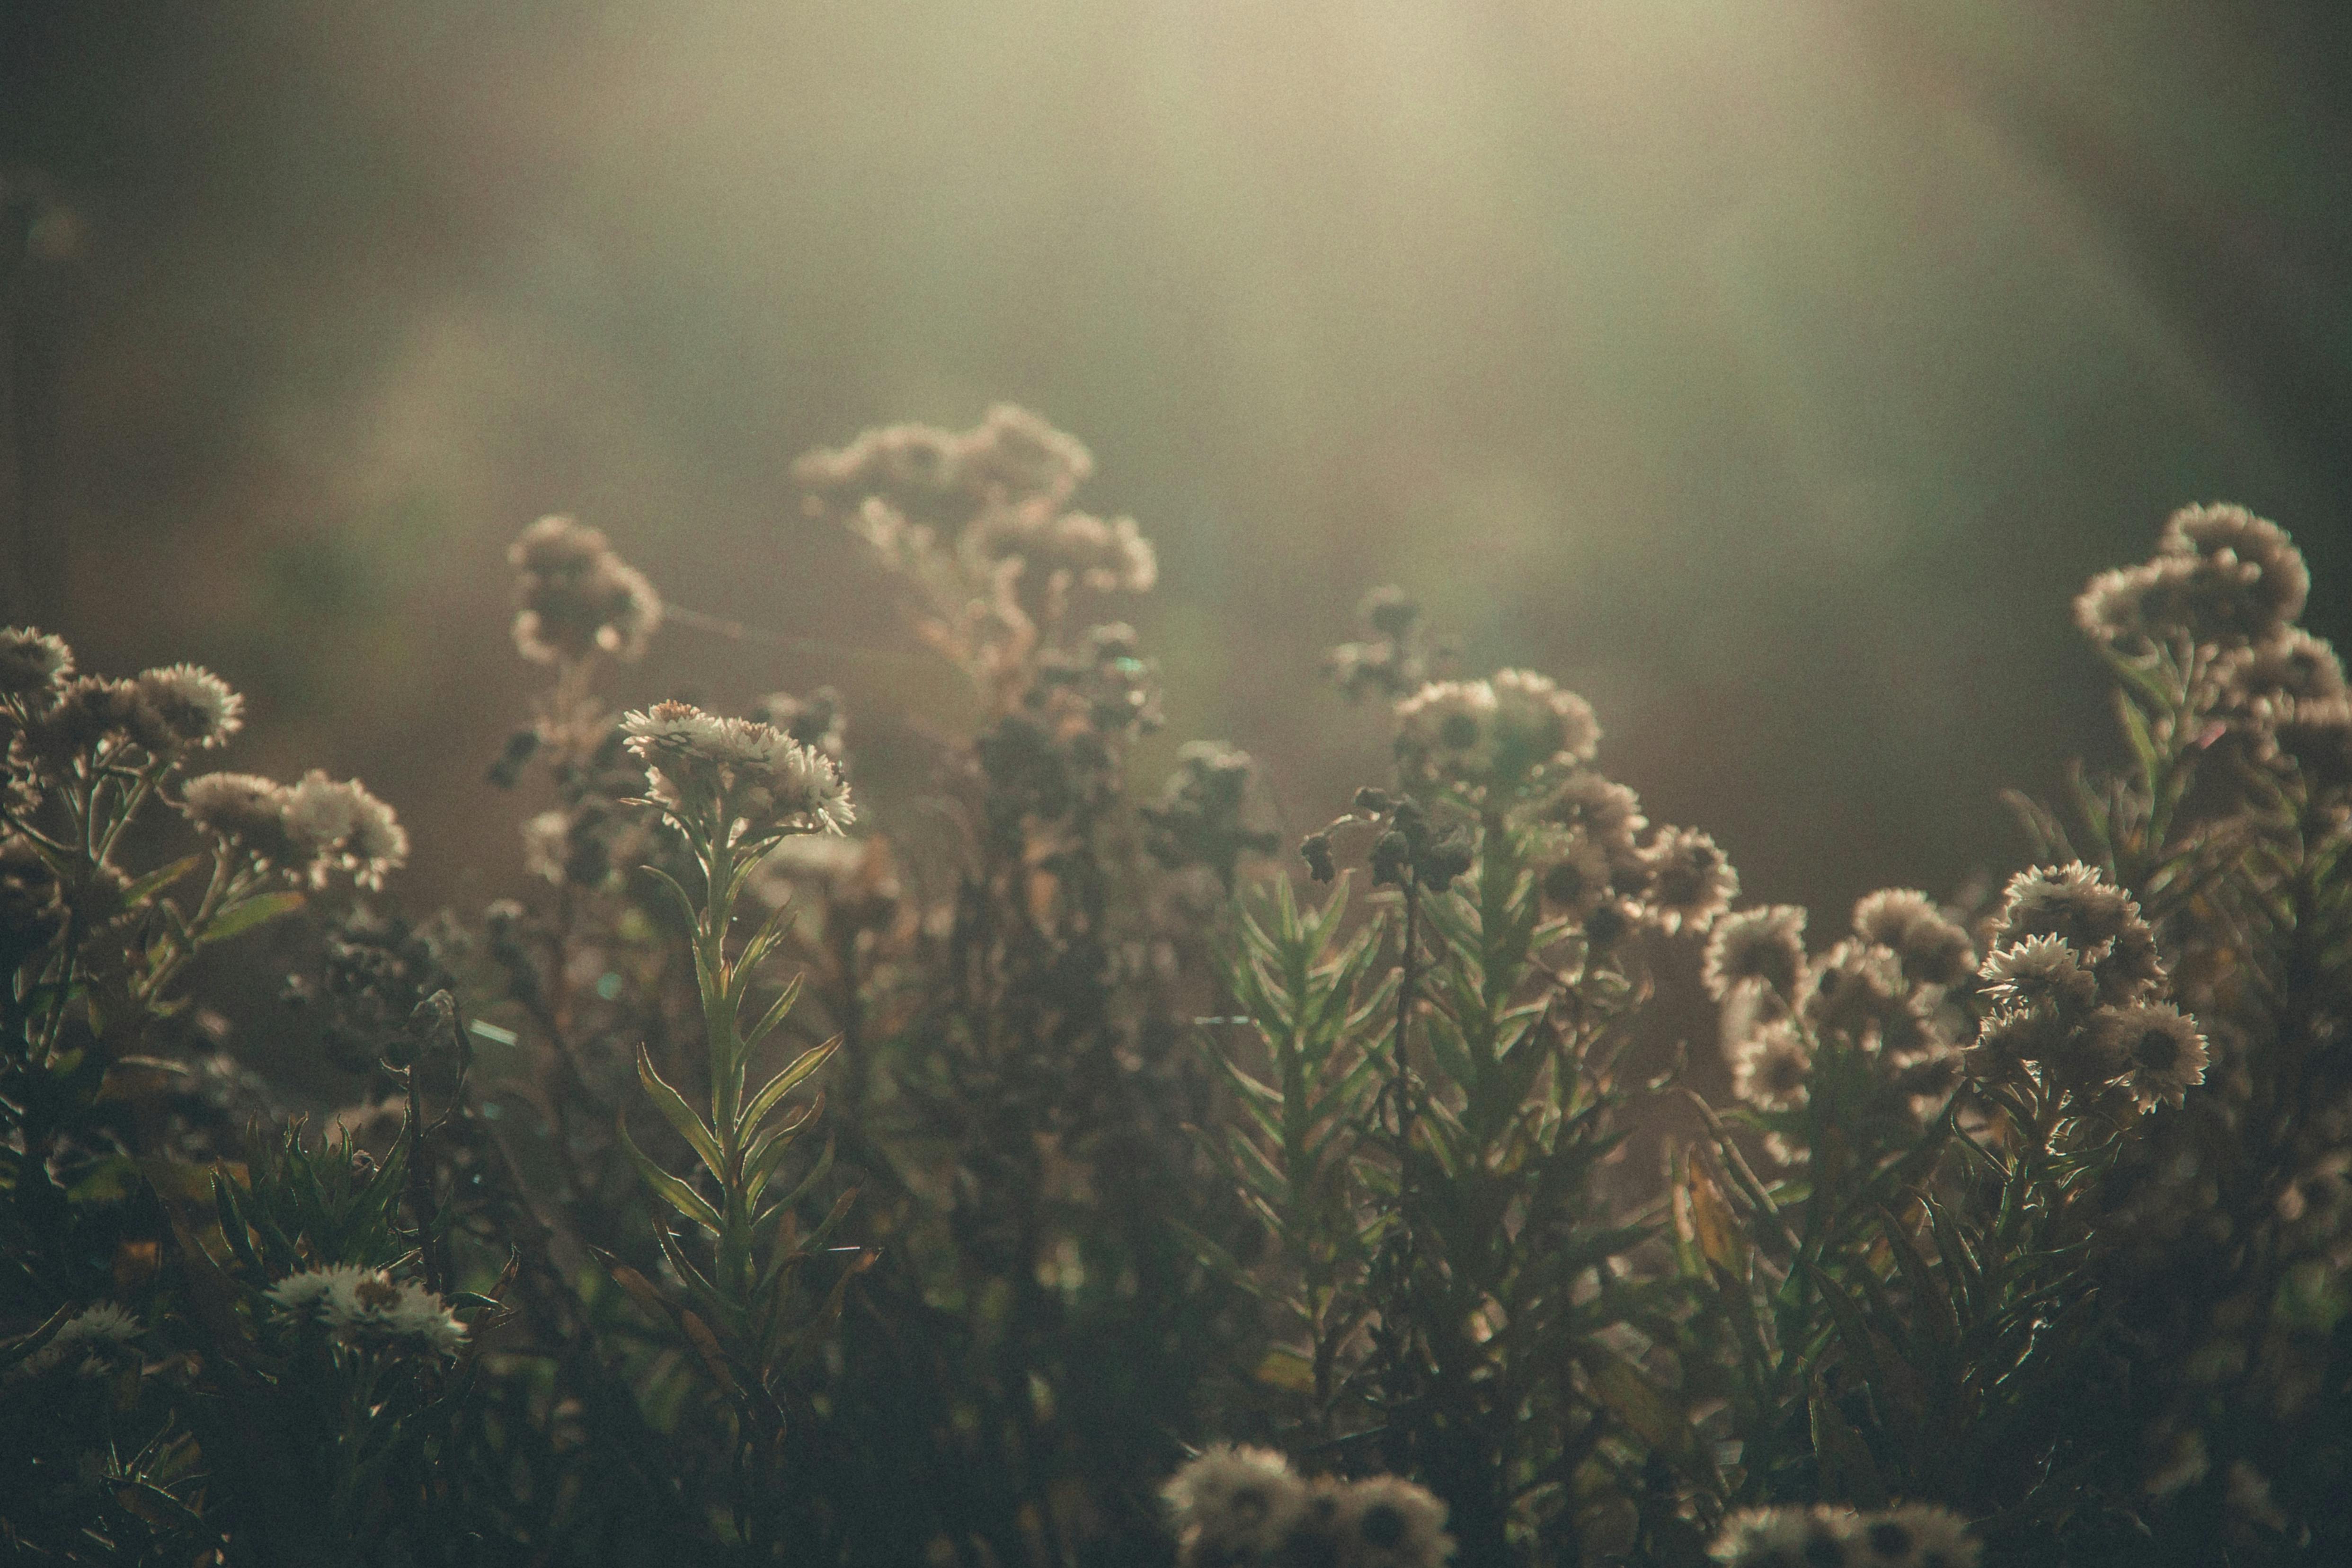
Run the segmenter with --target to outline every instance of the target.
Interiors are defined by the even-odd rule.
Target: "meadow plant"
[[[90,676],[54,635],[1,632],[0,1539],[27,1561],[635,1563],[1399,1568],[1524,1563],[1802,1568],[2338,1562],[2352,1558],[2352,700],[2334,650],[2298,625],[2310,575],[2284,531],[2234,507],[2180,511],[2147,561],[2093,580],[2075,617],[2116,681],[2123,768],[2072,770],[2058,806],[2016,799],[2031,856],[1993,896],[1873,892],[1842,923],[1744,893],[1725,850],[1603,772],[1591,706],[1535,671],[1468,675],[1402,591],[1378,591],[1325,673],[1387,733],[1393,764],[1287,858],[1255,763],[1221,742],[1187,742],[1164,784],[1133,776],[1161,716],[1157,667],[1117,606],[1155,587],[1157,557],[1137,523],[1078,509],[1092,456],[1036,415],[1000,406],[968,432],[897,425],[797,464],[806,517],[853,532],[919,639],[967,681],[960,719],[894,731],[893,766],[861,775],[862,723],[835,692],[750,678],[729,708],[635,685],[650,638],[693,625],[598,528],[548,517],[515,541],[516,649],[548,682],[484,782],[518,799],[515,896],[471,916],[404,915],[388,891],[410,848],[393,810],[357,782],[205,770],[244,723],[238,695],[194,666]],[[1722,1061],[1680,1048],[1648,1005],[1664,992],[1714,1004]],[[284,1013],[229,1022],[260,968],[286,971]]]

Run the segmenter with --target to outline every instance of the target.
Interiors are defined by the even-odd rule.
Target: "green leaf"
[[[754,1094],[739,1119],[739,1127],[755,1127],[782,1097],[824,1065],[840,1046],[841,1039],[837,1037],[803,1052],[782,1069]],[[793,988],[797,989],[797,978]]]
[[[764,1040],[782,1021],[797,1000],[802,986],[802,977],[796,975],[787,982],[752,1029],[741,1037],[743,1049],[747,1053]]]
[[[141,908],[157,894],[195,868],[205,857],[200,853],[189,855],[150,873],[131,883],[123,891],[122,899],[125,908]]]
[[[308,901],[299,891],[281,890],[258,894],[226,906],[194,936],[198,946],[224,941],[301,909]]]
[[[637,1072],[649,1098],[665,1117],[694,1150],[715,1178],[725,1182],[728,1175],[718,1139],[679,1093],[659,1075],[642,1042],[637,1052]]]
[[[618,1137],[625,1154],[649,1188],[684,1216],[702,1227],[715,1238],[723,1228],[723,1221],[716,1209],[687,1183],[665,1170],[636,1146],[623,1122],[617,1124]]]

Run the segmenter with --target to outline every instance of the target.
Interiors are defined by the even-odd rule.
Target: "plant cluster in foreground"
[[[1135,522],[1079,509],[1092,457],[1035,415],[1003,406],[964,433],[898,425],[799,463],[806,515],[854,531],[919,638],[969,678],[968,722],[851,790],[861,735],[837,693],[745,685],[715,703],[628,688],[665,601],[600,530],[550,517],[515,542],[517,648],[549,681],[484,781],[520,798],[521,897],[466,917],[404,915],[384,893],[410,848],[393,810],[356,782],[207,770],[244,722],[237,695],[192,665],[94,676],[53,635],[0,632],[0,1538],[28,1562],[789,1563],[1290,1568],[1615,1563],[1675,1568],[2336,1563],[2352,1554],[2352,699],[2334,649],[2296,624],[2311,582],[2284,531],[2234,507],[2182,510],[2146,562],[2094,580],[2075,614],[2116,682],[2122,768],[2070,773],[2060,807],[2017,800],[2032,854],[1992,898],[1875,891],[1838,922],[1745,893],[1725,849],[1605,773],[1591,706],[1538,672],[1467,673],[1392,589],[1326,664],[1339,693],[1383,715],[1394,758],[1285,863],[1252,759],[1193,740],[1156,790],[1132,775],[1161,714],[1156,666],[1114,606],[1155,586],[1157,558]],[[1715,1005],[1722,1060],[1666,1049],[1647,1004],[1669,989]],[[238,1030],[206,998],[286,954],[288,1011]]]

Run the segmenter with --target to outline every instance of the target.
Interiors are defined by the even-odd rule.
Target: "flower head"
[[[1888,889],[1869,894],[1856,904],[1852,928],[1860,939],[1893,951],[1906,977],[1916,984],[1947,986],[1957,984],[1974,971],[1978,960],[1967,929],[1945,916],[1926,894],[1913,889]]]
[[[2144,1110],[2161,1101],[2179,1107],[2184,1101],[2186,1089],[2202,1083],[2210,1057],[2207,1042],[2192,1020],[2169,1003],[2139,1003],[2126,1007],[2100,1009],[2091,1019],[2085,1032],[2110,1076],[2120,1073]]]
[[[2096,980],[2064,938],[2053,935],[2035,935],[2008,945],[1995,947],[1979,970],[1988,994],[2000,1004],[2048,1004],[2062,1008],[2088,1005],[2096,994]]]
[[[119,1365],[134,1364],[139,1360],[135,1342],[145,1327],[136,1314],[113,1302],[99,1302],[64,1322],[47,1343],[19,1364],[17,1370],[22,1375],[37,1375],[56,1366],[71,1365],[81,1377],[104,1377]]]
[[[1659,830],[1642,856],[1649,875],[1645,900],[1658,926],[1670,934],[1682,930],[1705,931],[1717,923],[1740,891],[1738,874],[1722,850],[1709,835],[1697,830],[1670,826]]]
[[[1710,995],[1720,1002],[1737,988],[1752,983],[1769,988],[1784,998],[1793,998],[1806,962],[1802,936],[1807,917],[1805,909],[1792,905],[1772,905],[1724,915],[1714,923],[1703,968],[1703,980]]]
[[[292,1274],[270,1287],[267,1293],[278,1321],[292,1324],[317,1322],[343,1341],[416,1339],[444,1356],[455,1355],[464,1343],[466,1329],[439,1296],[413,1281],[394,1281],[386,1271],[352,1265],[331,1265]]]
[[[1784,1018],[1759,1027],[1738,1041],[1731,1052],[1734,1094],[1738,1098],[1766,1110],[1785,1110],[1803,1103],[1808,1096],[1812,1061],[1805,1038],[1793,1021]]]
[[[37,709],[55,700],[74,671],[72,652],[61,638],[27,627],[0,628],[0,701],[22,702]]]
[[[525,658],[541,663],[581,659],[598,650],[629,661],[640,656],[662,616],[662,601],[646,577],[614,554],[603,533],[566,517],[549,516],[529,527],[509,549],[509,561],[518,570],[520,604],[513,632],[518,649]]]
[[[848,786],[831,758],[761,721],[714,716],[687,703],[664,702],[647,710],[625,714],[620,725],[628,750],[648,764],[657,796],[675,810],[685,809],[686,791],[697,791],[730,821],[740,819],[763,837],[777,830],[840,831],[856,819]]]
[[[1354,1568],[1439,1568],[1454,1552],[1454,1542],[1444,1531],[1448,1507],[1423,1487],[1398,1477],[1383,1475],[1358,1480],[1338,1490],[1332,1531],[1339,1548],[1339,1561]]]
[[[133,681],[134,688],[178,748],[207,748],[222,745],[242,727],[243,698],[213,674],[198,666],[184,663],[146,671]]]
[[[1163,1487],[1161,1494],[1182,1546],[1182,1561],[1188,1564],[1230,1563],[1268,1558],[1291,1530],[1305,1507],[1307,1490],[1281,1455],[1268,1449],[1216,1444],[1186,1464]]]

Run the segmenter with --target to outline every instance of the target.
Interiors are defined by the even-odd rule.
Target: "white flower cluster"
[[[318,1322],[344,1341],[415,1339],[445,1356],[455,1356],[465,1343],[467,1329],[439,1296],[414,1281],[392,1280],[388,1273],[354,1265],[333,1265],[290,1275],[271,1287],[267,1293],[278,1320],[289,1323]]]
[[[1267,1449],[1213,1445],[1181,1469],[1161,1490],[1180,1541],[1180,1563],[1185,1568],[1268,1568],[1280,1563],[1330,1563],[1339,1568],[1437,1568],[1451,1557],[1455,1543],[1444,1531],[1446,1506],[1423,1488],[1390,1475],[1347,1482],[1299,1478],[1281,1455]]]
[[[1979,974],[1994,1009],[1964,1060],[1972,1075],[2003,1077],[2033,1061],[2062,1083],[2086,1089],[2118,1080],[2144,1112],[2160,1102],[2181,1105],[2187,1089],[2202,1082],[2210,1052],[2195,1022],[2165,999],[2168,979],[2152,931],[2130,894],[2105,881],[2097,870],[2079,862],[2021,873],[2011,879],[1994,944]]]
[[[614,553],[602,531],[562,516],[549,516],[530,526],[509,549],[509,559],[519,573],[519,608],[512,635],[523,657],[541,664],[577,660],[600,651],[627,661],[640,657],[662,618],[662,601],[647,578]]]
[[[1506,795],[1552,781],[1595,755],[1601,731],[1589,702],[1538,674],[1506,669],[1485,680],[1432,682],[1395,706],[1397,756],[1407,776],[1424,782],[1453,784]]]
[[[2276,634],[2302,612],[2311,586],[2308,568],[2285,530],[2238,506],[2218,505],[2183,507],[2168,521],[2155,556],[2144,563],[2105,572],[2094,578],[2075,601],[2076,622],[2092,639],[2127,650],[2162,644],[2174,633],[2184,633],[2199,644],[2220,645],[2260,642]]]
[[[684,806],[688,790],[699,791],[758,832],[779,825],[838,833],[856,820],[849,788],[834,760],[761,721],[715,716],[687,703],[666,702],[625,715],[620,724],[629,750],[647,764],[656,798],[675,808]]]
[[[64,1322],[47,1343],[19,1364],[16,1371],[20,1376],[37,1376],[54,1368],[70,1365],[78,1375],[95,1378],[107,1376],[120,1368],[137,1365],[142,1361],[135,1342],[145,1327],[135,1314],[113,1302],[100,1302]]]
[[[160,760],[223,745],[242,727],[243,698],[213,673],[188,663],[153,668],[128,679],[75,674],[72,652],[60,638],[28,628],[0,628],[0,719],[20,733],[12,766],[58,777],[70,770],[74,759],[105,747],[132,745]]]
[[[355,780],[335,780],[315,768],[292,787],[256,775],[222,772],[191,778],[181,789],[180,809],[195,827],[226,841],[240,844],[264,863],[314,886],[322,886],[333,872],[348,873],[362,887],[381,888],[385,875],[405,863],[409,840],[392,808]]]
[[[1736,1095],[1764,1109],[1786,1111],[1809,1096],[1815,1042],[1831,1038],[1857,1048],[1906,1092],[1924,1097],[1948,1088],[1952,1049],[1946,994],[1970,976],[1977,961],[1969,933],[1916,889],[1887,889],[1864,897],[1853,910],[1852,936],[1811,956],[1804,942],[1806,910],[1777,904],[1727,915],[1715,922],[1702,975],[1709,994],[1727,1006],[1727,1041]]]
[[[1937,1505],[1915,1503],[1866,1512],[1820,1506],[1751,1509],[1727,1519],[1711,1549],[1712,1559],[1725,1568],[1976,1568],[1982,1549],[1958,1516]]]

